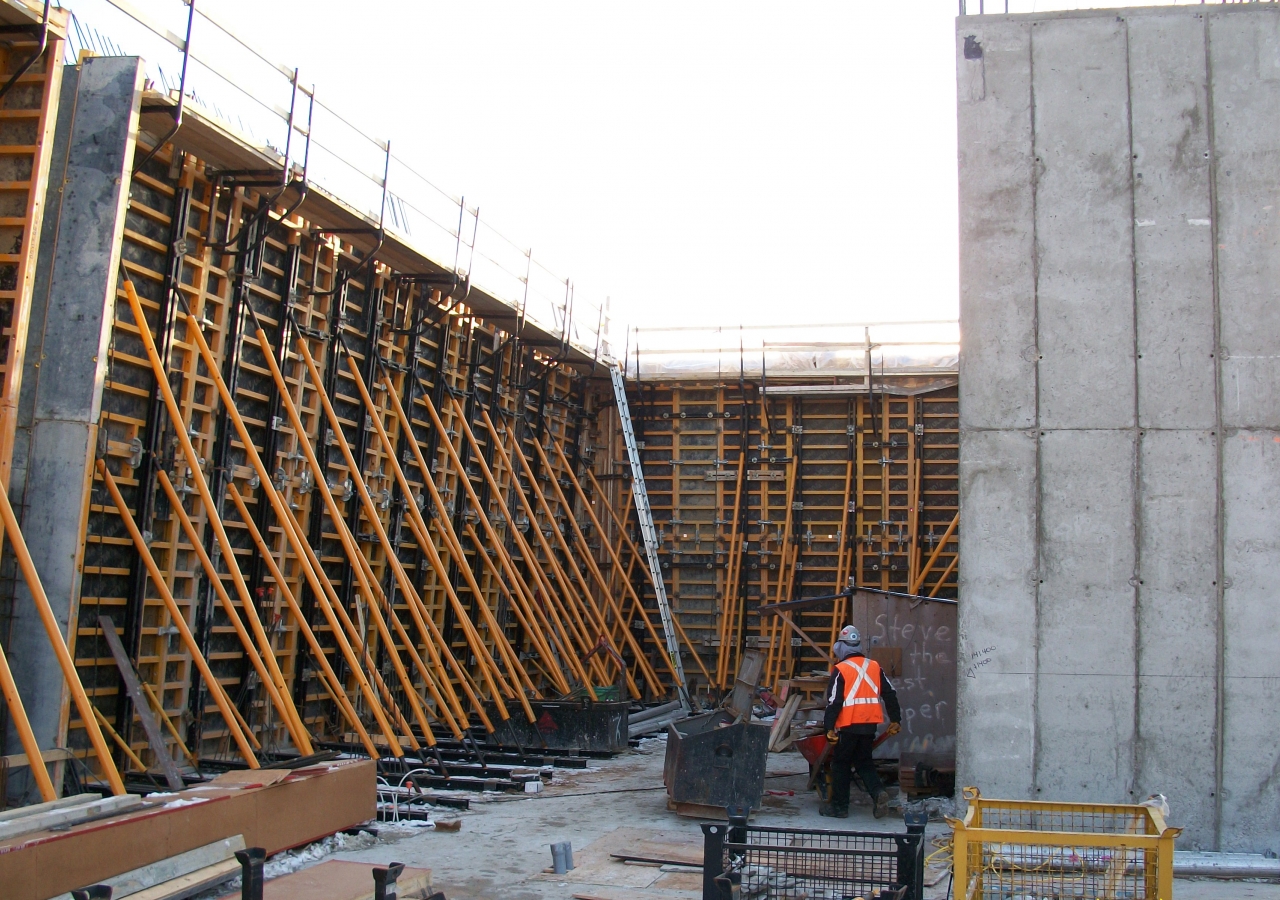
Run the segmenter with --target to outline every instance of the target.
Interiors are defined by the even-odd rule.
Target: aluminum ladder
[[[659,608],[668,656],[677,675],[679,698],[682,706],[687,712],[692,709],[674,624],[658,557],[658,545],[640,457],[626,395],[624,376],[620,366],[610,366],[611,379],[632,475],[632,487],[636,512],[640,525],[652,583]]]

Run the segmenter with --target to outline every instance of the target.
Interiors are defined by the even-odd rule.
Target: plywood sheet
[[[289,875],[268,881],[264,886],[263,900],[295,900],[300,897],[309,900],[372,900],[374,895],[373,866],[367,863],[331,860]],[[397,880],[396,892],[398,897],[414,900],[427,896],[431,887],[431,870],[406,867]],[[227,900],[240,895],[227,895]]]

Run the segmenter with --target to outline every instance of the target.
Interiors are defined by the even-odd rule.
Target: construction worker
[[[837,662],[831,674],[824,723],[827,739],[834,744],[832,756],[832,783],[829,801],[820,805],[820,815],[841,818],[848,817],[852,771],[856,770],[874,803],[873,815],[879,820],[888,813],[888,795],[878,776],[871,754],[878,724],[884,721],[886,709],[890,722],[886,734],[893,735],[900,731],[901,711],[895,690],[877,662],[865,656],[857,628],[851,625],[843,628],[832,650]]]

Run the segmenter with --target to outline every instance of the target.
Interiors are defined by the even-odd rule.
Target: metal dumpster
[[[738,717],[727,709],[683,719],[669,726],[664,771],[669,806],[679,814],[705,818],[724,819],[726,807],[759,809],[762,803],[770,726],[735,721]]]
[[[510,743],[513,736],[526,749],[575,750],[616,753],[628,749],[629,715],[630,701],[593,701],[589,699],[566,699],[562,700],[530,701],[536,720],[530,724],[522,711],[512,714],[508,721],[498,726],[495,737],[504,744]]]

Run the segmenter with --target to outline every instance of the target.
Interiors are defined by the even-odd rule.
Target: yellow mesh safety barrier
[[[1160,810],[1144,805],[1104,804],[995,800],[982,798],[977,788],[963,789],[969,807],[963,819],[948,819],[953,828],[954,895],[959,900],[1028,900],[1049,897],[1071,900],[1171,900],[1174,840],[1182,829],[1167,826]]]

